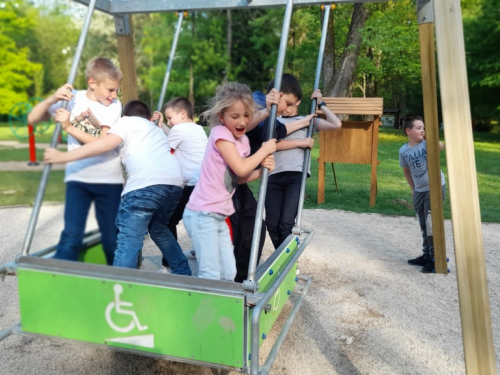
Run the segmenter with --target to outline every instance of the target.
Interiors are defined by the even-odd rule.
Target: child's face
[[[300,101],[294,94],[288,93],[284,93],[281,97],[277,110],[278,116],[293,116],[297,114],[298,112],[298,107],[300,103]]]
[[[419,142],[423,140],[425,135],[425,129],[424,124],[421,120],[418,120],[414,121],[413,126],[411,129],[406,129],[406,132],[408,136],[409,141],[415,142]]]
[[[219,115],[222,124],[226,126],[231,132],[235,138],[239,139],[245,135],[246,128],[250,122],[252,117],[245,106],[243,102],[239,100],[226,109],[223,113]]]
[[[106,106],[110,106],[117,97],[117,93],[120,86],[120,82],[112,80],[108,78],[101,82],[96,83],[92,77],[88,81],[89,86],[91,89],[91,95],[90,99],[97,101]]]
[[[181,110],[176,112],[174,108],[167,108],[165,111],[165,118],[168,126],[172,127],[178,124],[186,122],[186,115],[185,111]]]

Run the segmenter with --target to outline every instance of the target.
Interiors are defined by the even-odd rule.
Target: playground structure
[[[373,116],[373,120],[365,121],[342,121],[342,128],[334,132],[320,131],[318,183],[318,193],[317,204],[324,203],[325,197],[325,163],[331,162],[337,192],[338,186],[333,163],[371,164],[370,208],[375,205],[377,190],[377,174],[378,134],[383,104],[383,98],[325,98],[324,100],[328,108],[333,112],[340,115],[358,115]],[[323,113],[317,109],[318,114]]]
[[[34,125],[28,123],[27,116],[34,106],[43,100],[38,97],[33,97],[27,102],[19,102],[14,105],[9,112],[8,120],[9,126],[12,132],[18,139],[22,140],[29,139],[29,160],[28,165],[33,166],[39,165],[36,159],[35,134],[44,134],[49,128],[51,124],[51,121],[43,121]]]
[[[14,334],[67,338],[169,359],[255,374],[268,372],[310,283],[307,278],[295,276],[296,262],[314,233],[300,228],[301,204],[293,233],[268,260],[256,269],[256,253],[253,245],[248,279],[243,285],[169,275],[151,274],[143,271],[115,269],[91,264],[77,263],[61,266],[60,262],[28,255],[51,166],[46,164],[23,246],[23,256],[0,268],[0,274],[18,272],[21,322],[0,333],[0,340]],[[440,212],[439,183],[437,102],[433,23],[435,18],[441,93],[444,122],[453,125],[445,127],[445,134],[455,247],[466,369],[468,374],[496,374],[496,370],[486,278],[472,138],[460,4],[459,0],[418,0],[417,13],[420,26],[422,74],[428,145],[429,170],[434,234],[438,236],[441,218],[433,219]],[[143,1],[79,0],[89,7],[68,82],[73,82],[94,6],[115,16],[121,68],[124,73],[124,101],[136,97],[134,53],[128,13],[142,12],[235,8],[285,5],[285,0],[266,0]],[[186,316],[193,318],[193,311],[201,311],[200,316],[207,311],[215,311],[209,324],[163,335],[154,315],[160,301],[174,296],[177,305],[187,307],[171,312],[170,318],[181,322]],[[294,284],[300,280],[304,280],[304,286],[264,366],[259,366],[259,345],[274,322]],[[133,328],[146,326],[157,336],[137,342],[137,335],[126,338],[116,334],[106,321],[105,310],[113,303],[132,303],[133,310],[126,309],[125,320],[110,311],[110,318],[119,328],[131,323],[130,316],[135,316]],[[276,89],[280,87],[284,55],[287,40],[289,19],[293,2],[288,0],[276,73]],[[268,174],[264,171],[258,202],[263,204]],[[446,260],[436,257],[436,270],[446,272]],[[221,344],[214,353],[212,340],[204,341],[218,334]],[[296,0],[297,5],[313,5],[324,3],[312,0]],[[51,146],[55,147],[61,126],[57,123]],[[442,252],[445,243],[435,243],[437,257]],[[119,284],[123,289],[117,302],[115,288]],[[147,307],[142,311],[136,309],[138,299]],[[274,105],[270,115],[272,124],[277,115]],[[100,297],[89,300],[83,291]],[[197,344],[208,350],[202,352],[196,351]],[[261,222],[262,209],[258,213],[256,222]],[[45,297],[47,290],[51,291],[50,300]],[[94,332],[106,333],[102,338]],[[168,342],[176,342],[175,349]],[[256,234],[261,229],[256,224]]]

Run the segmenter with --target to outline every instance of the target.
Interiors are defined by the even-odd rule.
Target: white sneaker
[[[186,256],[187,259],[194,259],[195,261],[196,257],[196,254],[194,250],[189,250],[182,253]]]
[[[168,268],[164,266],[160,266],[162,267],[158,270],[158,272],[168,274],[172,274],[171,268]]]

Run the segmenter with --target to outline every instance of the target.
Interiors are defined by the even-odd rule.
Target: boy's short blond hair
[[[86,68],[86,78],[88,81],[91,77],[97,83],[102,83],[105,79],[109,79],[117,82],[121,82],[123,75],[119,68],[110,60],[106,58],[98,57],[89,61]]]

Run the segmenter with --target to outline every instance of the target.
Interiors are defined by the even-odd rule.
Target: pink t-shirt
[[[201,171],[199,179],[190,197],[187,208],[196,211],[212,212],[228,216],[235,212],[232,199],[237,182],[237,176],[230,168],[223,158],[216,146],[217,140],[224,140],[234,143],[241,157],[247,157],[250,153],[250,147],[247,135],[237,140],[233,135],[228,128],[222,125],[214,126],[211,131],[201,167]]]

